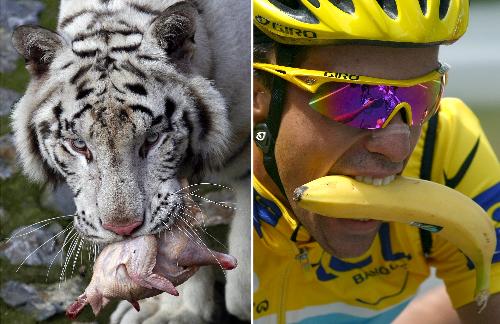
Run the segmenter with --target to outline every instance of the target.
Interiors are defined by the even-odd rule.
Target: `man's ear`
[[[55,57],[57,51],[63,47],[64,42],[62,38],[56,33],[38,26],[24,25],[18,27],[13,31],[12,41],[14,48],[25,58],[27,68],[33,77],[42,77],[48,69],[49,66]]]
[[[254,78],[253,89],[253,118],[254,124],[258,124],[266,121],[269,109],[271,99],[271,95],[270,90],[265,87],[259,80],[258,78]]]

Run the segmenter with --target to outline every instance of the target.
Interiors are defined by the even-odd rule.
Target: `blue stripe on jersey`
[[[500,183],[498,183],[491,187],[480,194],[473,199],[476,203],[480,205],[484,210],[487,210],[495,204],[500,202]],[[495,221],[500,222],[500,208],[498,208],[492,212],[492,217]]]
[[[474,198],[473,200],[478,204],[485,210],[487,210],[496,204],[500,202],[500,183],[498,183],[491,187]],[[496,248],[495,252],[493,256],[492,263],[500,262],[500,228],[496,228],[496,235],[497,241]],[[500,206],[495,209],[494,211],[488,211],[492,213],[492,219],[497,222],[500,222]]]
[[[410,303],[411,299],[392,308],[387,311],[370,318],[353,316],[341,313],[333,313],[325,315],[311,317],[298,322],[293,322],[297,324],[355,324],[359,323],[368,324],[386,324],[392,322],[404,309]]]
[[[496,249],[493,256],[492,263],[500,262],[500,228],[496,228],[496,236],[497,240]]]

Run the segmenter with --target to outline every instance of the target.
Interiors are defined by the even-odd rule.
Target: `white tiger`
[[[25,94],[15,107],[13,118],[16,145],[25,173],[37,181],[66,181],[72,190],[77,210],[73,225],[84,239],[103,244],[121,240],[127,235],[137,236],[160,231],[172,225],[185,208],[179,191],[184,177],[193,181],[209,176],[220,182],[228,182],[236,191],[238,207],[229,236],[229,252],[239,260],[239,268],[228,273],[226,288],[226,305],[229,311],[242,319],[250,320],[250,164],[250,1],[196,0],[107,0],[77,1],[63,0],[60,6],[57,33],[35,26],[20,26],[14,31],[13,44],[26,60],[32,78]],[[164,310],[162,320],[193,321],[209,321],[213,311],[211,272],[204,269],[186,283],[184,298],[171,303],[160,303],[149,309]],[[113,320],[120,321],[128,312],[122,307]],[[173,312],[172,307],[183,312]]]

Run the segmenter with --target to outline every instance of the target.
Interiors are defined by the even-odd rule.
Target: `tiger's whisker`
[[[80,239],[76,253],[73,260],[73,264],[70,276],[70,279],[73,276],[74,270],[75,269],[78,258],[78,257],[80,254],[82,245],[84,241],[83,238],[80,238]]]
[[[64,256],[63,261],[63,262],[61,265],[61,272],[59,278],[59,286],[63,279],[63,273],[65,273],[65,270],[70,258],[70,251],[72,251],[72,249],[78,236],[78,232],[77,234],[76,230],[68,241],[69,245],[68,250]]]
[[[47,240],[38,247],[27,256],[22,262],[16,270],[17,273],[18,271],[30,256],[32,255],[46,244],[57,237],[65,232],[65,229],[62,230]]]
[[[192,230],[197,232],[197,230],[201,230],[204,234],[209,236],[211,238],[217,243],[225,249],[227,250],[228,249],[227,246],[226,246],[215,237],[208,232],[205,228],[201,227],[196,227],[198,228],[192,228]],[[184,222],[186,221],[181,218]],[[187,224],[189,226],[193,226],[188,224]]]
[[[48,275],[54,262],[57,257],[63,250],[65,246],[69,241],[67,241],[67,239],[71,234],[74,229],[74,227],[72,227],[69,232],[66,233],[66,236],[63,242],[63,244],[61,248],[56,254],[53,259],[52,259],[46,274],[46,283],[48,280]],[[68,229],[72,223],[71,223],[64,229]]]
[[[9,238],[7,241],[8,242],[13,238],[25,235],[24,233],[22,234],[18,234],[21,232],[28,229],[33,226],[37,225],[41,223],[52,221],[56,219],[58,219],[68,217],[75,217],[76,215],[74,214],[72,215],[66,215],[55,217],[54,217],[37,222],[26,226],[14,235],[10,237]],[[39,229],[42,227],[38,228]],[[26,234],[28,234],[27,232]]]
[[[189,228],[197,238],[196,243],[200,246],[207,249],[217,263],[221,269],[222,270],[224,270],[222,266],[217,258],[211,249],[209,249],[205,242],[201,239],[197,232],[191,227],[191,225],[186,223],[188,229],[186,229],[187,232]],[[225,271],[223,271],[225,278],[226,276]]]
[[[71,245],[67,254],[63,269],[60,278],[59,277],[61,283],[64,275],[64,282],[66,279],[66,270],[69,263],[76,247],[78,242],[79,236],[78,232],[75,232],[76,235],[74,239],[73,238],[73,242]]]
[[[25,236],[30,234],[51,224],[52,224],[52,222],[48,222],[36,228],[29,231],[29,232],[17,235],[17,234],[13,236],[9,237],[10,238],[6,241],[8,242],[12,239],[15,238]],[[25,229],[23,228],[21,231],[22,231]]]
[[[233,189],[229,187],[219,184],[206,182],[202,182],[202,183],[191,184],[182,188],[175,192],[173,193],[176,194],[186,189],[197,186],[204,185],[209,185],[226,189],[232,191]]]
[[[206,201],[222,207],[231,209],[236,210],[237,210],[237,208],[230,206],[225,205],[220,203],[207,198],[199,195],[193,194],[195,195],[190,195],[201,199],[202,199]]]

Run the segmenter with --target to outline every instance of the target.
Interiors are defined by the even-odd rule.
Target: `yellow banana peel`
[[[294,199],[300,207],[321,215],[339,218],[362,219],[366,218],[384,221],[405,223],[435,232],[443,237],[460,249],[474,263],[476,272],[476,281],[475,298],[480,312],[486,305],[489,293],[491,263],[496,243],[495,231],[491,220],[486,212],[470,198],[457,191],[440,184],[428,181],[400,176],[388,185],[376,186],[360,182],[346,176],[326,176],[310,182],[296,189],[294,193]]]

